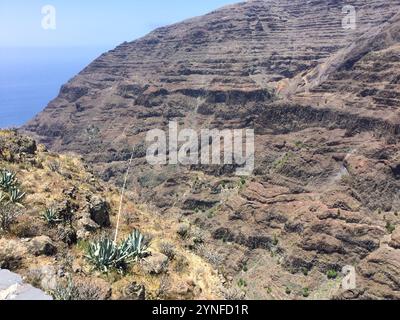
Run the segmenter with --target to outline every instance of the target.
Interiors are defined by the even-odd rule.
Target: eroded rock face
[[[342,9],[349,1],[316,1],[286,0],[281,1],[250,1],[226,7],[201,17],[158,29],[142,39],[121,45],[98,58],[62,88],[59,96],[22,129],[57,151],[73,151],[84,155],[103,179],[121,185],[131,151],[135,145],[129,185],[138,191],[144,201],[155,204],[162,213],[195,225],[205,231],[202,241],[209,246],[204,254],[235,282],[240,279],[247,282],[247,298],[303,298],[304,287],[310,290],[310,298],[394,298],[398,296],[397,282],[400,193],[399,167],[400,155],[399,18],[400,0],[355,0],[351,2],[357,11],[357,29],[348,31],[342,28]],[[234,166],[171,166],[151,167],[145,160],[145,134],[150,129],[167,130],[170,119],[194,130],[219,128],[223,129],[254,128],[256,135],[256,165],[252,176],[243,180],[234,176]],[[360,278],[355,290],[343,292],[338,285],[335,289],[327,277],[328,271],[340,271],[346,265],[354,266]],[[109,209],[102,199],[90,199],[90,219],[101,227],[109,225]],[[88,227],[96,229],[87,222],[79,234],[84,237]],[[161,257],[153,263],[161,265]]]

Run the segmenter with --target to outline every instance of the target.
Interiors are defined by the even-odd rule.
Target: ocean
[[[75,47],[77,48],[0,48],[0,128],[16,127],[20,126],[33,117],[39,112],[45,108],[48,103],[58,95],[61,85],[65,83],[74,76],[92,61],[102,53],[112,48]]]

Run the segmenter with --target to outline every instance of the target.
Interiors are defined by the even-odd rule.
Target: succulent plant
[[[9,199],[11,203],[18,204],[20,205],[21,202],[25,196],[25,193],[20,191],[20,189],[14,187],[14,188],[11,189],[9,195]]]
[[[140,233],[140,231],[135,229],[119,246],[114,242],[108,238],[102,238],[101,240],[90,243],[85,256],[88,261],[98,270],[107,273],[111,268],[115,268],[121,270],[125,268],[127,264],[142,258],[148,253],[148,246],[146,243],[144,235]]]
[[[18,183],[18,181],[16,177],[16,174],[8,170],[4,169],[2,169],[0,173],[0,188],[4,190],[2,191],[10,192],[12,188],[16,186]]]
[[[43,212],[41,216],[44,221],[49,225],[53,225],[57,223],[62,221],[62,219],[59,219],[56,211],[52,208],[45,208],[47,209]]]
[[[128,237],[128,238],[121,243],[119,249],[122,255],[126,256],[127,260],[132,261],[136,260],[137,261],[143,257],[148,254],[148,246],[145,240],[144,236],[139,230],[135,229]]]
[[[100,271],[107,272],[112,268],[117,266],[121,260],[120,254],[118,248],[114,243],[114,242],[107,238],[104,238],[98,241],[90,243],[88,249],[86,256],[87,260],[94,266],[94,268]]]

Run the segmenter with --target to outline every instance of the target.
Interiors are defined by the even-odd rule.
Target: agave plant
[[[4,190],[5,191],[11,191],[11,189],[17,185],[18,181],[16,177],[16,174],[12,172],[5,169],[2,169],[0,173],[0,188]]]
[[[41,216],[44,221],[49,225],[53,225],[57,223],[62,221],[62,220],[58,218],[57,212],[52,208],[46,208],[46,209],[42,214]]]
[[[126,257],[130,261],[138,260],[142,258],[148,254],[148,245],[143,234],[139,230],[135,229],[128,237],[128,238],[121,243],[119,249],[122,255]]]
[[[114,242],[107,238],[104,238],[98,241],[90,243],[88,249],[86,256],[87,260],[93,265],[95,269],[100,270],[98,271],[108,272],[111,268],[119,266],[123,260],[120,255],[118,248],[114,243]]]
[[[11,203],[16,204],[21,206],[21,202],[25,196],[25,193],[20,191],[18,188],[12,188],[10,191],[9,195],[9,199]]]

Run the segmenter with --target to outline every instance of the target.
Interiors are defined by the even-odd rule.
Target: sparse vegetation
[[[276,171],[280,171],[287,163],[293,156],[293,153],[291,152],[287,152],[289,153],[285,153],[285,154],[282,158],[278,159],[274,162],[272,166]]]
[[[310,296],[310,292],[309,288],[304,288],[302,292],[303,297],[307,298],[308,297]]]

